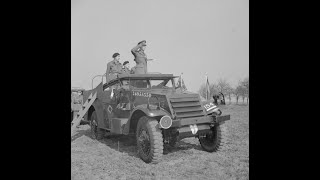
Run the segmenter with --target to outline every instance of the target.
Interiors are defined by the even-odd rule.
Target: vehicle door
[[[105,89],[104,89],[102,102],[103,106],[103,110],[105,125],[107,129],[110,129],[111,127],[111,119],[114,117],[116,117],[116,113],[115,112],[117,105],[117,94],[118,90],[117,90],[120,85],[119,82],[114,82],[116,83],[111,84]]]
[[[132,105],[130,100],[131,98],[131,93],[130,89],[129,82],[128,80],[121,80],[120,87],[119,85],[117,89],[115,92],[116,103],[117,105],[115,111],[117,117],[120,118],[129,118],[130,112],[131,108],[132,110]]]

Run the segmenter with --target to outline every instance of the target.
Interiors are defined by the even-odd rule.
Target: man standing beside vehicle
[[[145,51],[146,47],[146,41],[144,40],[140,42],[139,42],[131,51],[135,58],[134,60],[136,63],[136,65],[134,69],[134,74],[147,74],[147,61],[150,61],[154,59],[147,59],[147,57],[144,51]]]
[[[116,78],[118,74],[120,74],[122,70],[122,64],[119,62],[120,58],[120,54],[118,53],[114,53],[112,57],[113,57],[113,60],[107,64],[106,76],[106,80],[107,82],[111,80]]]

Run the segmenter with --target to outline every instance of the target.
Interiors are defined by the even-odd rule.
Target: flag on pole
[[[206,100],[209,100],[210,98],[210,87],[208,79],[208,77],[206,74]]]
[[[179,77],[177,84],[177,88],[180,88],[182,92],[183,91],[186,91],[187,89],[184,82],[182,77],[183,73],[181,73],[181,75]]]

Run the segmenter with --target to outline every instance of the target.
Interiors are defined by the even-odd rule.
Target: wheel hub
[[[143,152],[148,155],[150,151],[150,145],[151,147],[150,140],[150,139],[146,131],[144,130],[143,129],[140,133],[138,140],[139,140],[139,143]]]
[[[213,130],[210,132],[206,133],[203,135],[201,137],[202,142],[206,144],[210,144],[214,143],[214,136],[215,136],[213,132]]]

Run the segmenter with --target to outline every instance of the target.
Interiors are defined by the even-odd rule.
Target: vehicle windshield
[[[152,88],[171,88],[173,87],[171,79],[166,79],[164,80],[150,80],[151,89]]]
[[[172,80],[170,79],[154,80],[150,79],[148,80],[122,80],[122,86],[125,87],[129,87],[129,86],[133,88],[166,88],[171,88],[173,87]],[[150,86],[147,85],[150,83]]]

